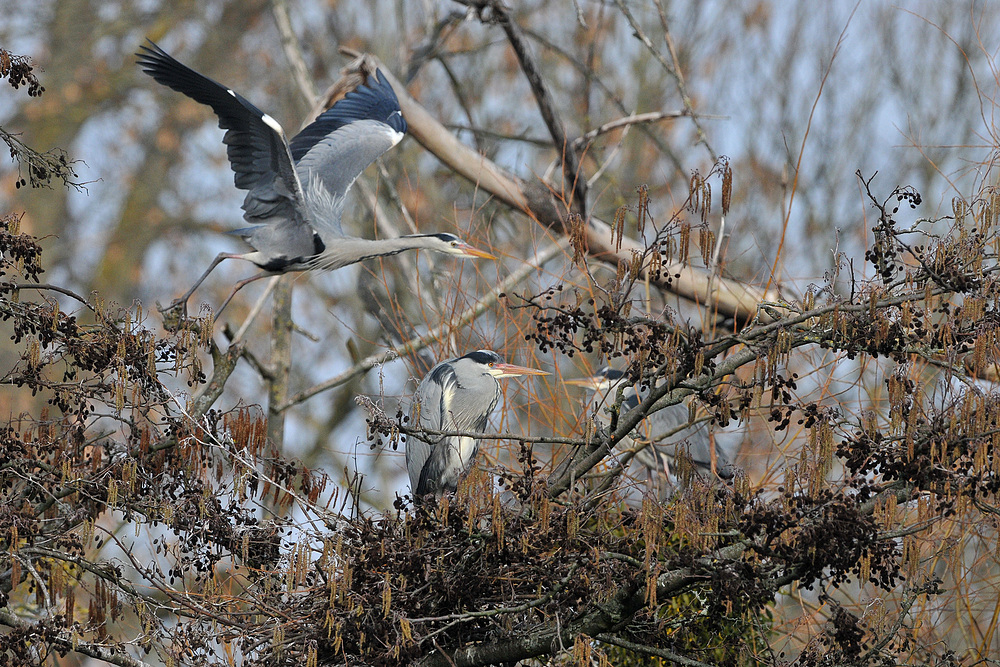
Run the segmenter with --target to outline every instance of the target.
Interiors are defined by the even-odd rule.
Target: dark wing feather
[[[310,219],[314,228],[329,246],[343,236],[340,220],[347,192],[360,174],[375,160],[399,141],[406,129],[395,94],[384,79],[380,78],[376,82],[360,87],[343,98],[292,139],[290,146],[298,177],[303,186]]]
[[[406,133],[406,124],[402,116],[398,100],[393,89],[385,79],[380,70],[377,70],[374,79],[348,93],[293,138],[290,143],[290,149],[293,160],[297,163],[319,142],[345,125],[362,120],[372,120],[384,123],[400,133]]]
[[[148,46],[140,46],[137,62],[144,72],[160,83],[212,108],[218,117],[220,128],[226,130],[223,141],[227,146],[227,155],[235,175],[236,187],[249,191],[243,205],[248,222],[263,222],[272,217],[296,218],[301,197],[301,190],[284,134],[279,124],[239,94],[177,61],[150,40]]]

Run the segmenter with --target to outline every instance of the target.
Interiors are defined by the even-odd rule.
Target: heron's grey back
[[[686,451],[697,471],[709,475],[712,471],[712,455],[713,441],[707,423],[690,423],[689,408],[684,402],[667,406],[648,415],[636,428],[634,438],[651,443],[635,455],[636,461],[650,471],[660,475],[666,475],[668,470],[674,470],[674,462],[680,449]],[[629,386],[624,389],[622,408],[623,414],[637,407],[648,395],[648,388],[641,388],[637,393],[634,387]],[[733,474],[729,455],[717,440],[715,446],[715,472],[725,478]],[[610,403],[617,398],[613,389],[606,401]],[[676,479],[667,479],[672,484],[676,484]]]

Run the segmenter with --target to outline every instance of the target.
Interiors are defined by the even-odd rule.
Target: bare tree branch
[[[570,188],[573,194],[565,197],[569,205],[585,217],[587,212],[587,179],[581,170],[581,166],[574,147],[569,141],[563,121],[557,113],[555,103],[520,28],[510,15],[501,0],[455,0],[463,4],[476,8],[482,18],[485,10],[489,10],[489,21],[498,23],[505,32],[538,104],[539,110],[551,134],[555,149],[559,152],[563,166],[564,184]]]
[[[138,660],[116,650],[90,642],[83,641],[67,636],[60,635],[55,637],[47,636],[46,640],[52,642],[64,650],[71,651],[121,667],[153,667],[148,663]],[[0,624],[25,632],[30,633],[32,625],[4,609],[0,609]]]
[[[540,265],[568,249],[568,242],[563,240],[553,244],[539,253],[534,262],[528,262],[522,268],[508,276],[488,295],[479,299],[475,305],[456,317],[439,325],[422,336],[412,339],[392,350],[367,357],[339,375],[309,389],[298,393],[277,409],[282,411],[317,394],[345,383],[376,366],[424,348],[442,337],[452,330],[465,326],[495,306],[501,295],[536,271]]]
[[[633,30],[636,37],[643,43],[665,70],[675,81],[683,104],[690,114],[697,128],[699,142],[704,145],[713,161],[719,159],[708,141],[707,135],[698,121],[698,117],[693,108],[693,103],[687,91],[686,85],[673,42],[670,36],[668,23],[658,0],[654,0],[657,6],[672,60],[672,63],[668,63],[643,30],[623,0],[614,0]]]
[[[568,234],[566,223],[567,210],[565,206],[553,200],[551,191],[538,184],[529,184],[510,174],[488,159],[476,153],[463,144],[409,95],[394,76],[372,56],[341,48],[344,53],[359,58],[345,69],[369,71],[378,66],[393,85],[408,125],[408,132],[429,151],[455,171],[502,201],[516,211],[559,233]],[[711,271],[678,263],[663,267],[663,275],[673,278],[650,281],[659,287],[711,308],[721,315],[745,321],[758,315],[757,305],[762,301],[780,301],[777,291],[765,292],[733,280],[713,276]],[[633,252],[640,253],[645,249],[636,241],[628,238],[622,239],[620,247],[613,238],[611,226],[595,217],[590,217],[584,229],[590,256],[616,267],[621,262],[632,262]]]

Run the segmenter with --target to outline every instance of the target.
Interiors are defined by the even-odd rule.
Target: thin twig
[[[725,120],[729,116],[700,114],[695,114],[690,109],[681,111],[669,111],[649,112],[636,114],[634,113],[622,118],[607,122],[577,138],[573,142],[574,147],[581,148],[592,142],[596,137],[622,127],[640,124],[649,124],[669,120],[687,117],[717,120]]]
[[[579,561],[572,564],[569,568],[566,575],[549,591],[545,595],[515,607],[500,607],[491,609],[471,611],[434,617],[408,618],[409,623],[452,621],[450,620],[462,621],[505,614],[521,613],[545,603],[561,591],[574,575],[584,561]]]
[[[565,199],[574,204],[580,214],[586,217],[587,203],[587,184],[574,148],[568,139],[564,124],[556,111],[556,105],[519,26],[510,15],[502,2],[498,0],[456,0],[461,3],[477,7],[480,11],[489,7],[495,20],[505,32],[535,98],[540,112],[553,140],[556,150],[560,152],[560,156],[563,166],[564,182],[573,192]]]
[[[802,162],[804,158],[806,144],[811,132],[812,123],[827,81],[832,71],[833,65],[847,37],[847,31],[860,4],[859,0],[852,11],[844,26],[821,78],[818,89],[814,98],[799,148],[789,199],[782,225],[781,234],[777,245],[767,284],[767,289],[777,277],[778,267],[784,246],[785,238],[790,219],[793,204],[798,188],[798,183]]]
[[[602,78],[588,65],[579,61],[570,53],[541,33],[533,31],[527,26],[522,26],[524,33],[543,46],[547,51],[557,54],[563,58],[585,78],[589,81],[597,85],[607,98],[617,109],[619,113],[626,114],[630,113],[628,107],[619,97],[613,88],[604,82]],[[638,126],[646,137],[656,148],[659,153],[666,156],[676,170],[681,172],[685,171],[685,166],[674,150],[657,134],[644,125]]]
[[[83,297],[68,289],[60,286],[43,283],[28,283],[26,284],[16,284],[9,287],[14,291],[23,290],[23,289],[46,290],[52,291],[63,294],[77,300],[93,312],[96,312],[95,308]]]
[[[681,68],[669,36],[668,25],[661,11],[661,19],[668,43],[668,47],[671,53],[673,63],[669,63],[654,45],[650,39],[645,33],[623,0],[615,0],[617,5],[627,20],[635,35],[646,47],[667,73],[673,77],[685,108],[689,110],[694,118],[693,103],[687,92]],[[713,162],[717,161],[717,156],[708,141],[705,132],[695,118],[699,142],[705,146]]]
[[[229,343],[230,346],[238,345],[254,320],[259,314],[266,300],[272,293],[275,289],[281,276],[275,275],[269,279],[266,287],[264,291],[255,303],[239,329]]]
[[[710,663],[701,662],[660,648],[636,643],[623,639],[616,634],[602,633],[596,636],[597,640],[607,643],[635,652],[657,657],[665,659],[674,664],[686,667],[713,667]]]
[[[562,238],[538,254],[534,262],[528,263],[502,281],[491,293],[485,296],[455,319],[441,324],[421,336],[414,338],[391,350],[371,355],[357,363],[349,369],[325,382],[296,394],[278,408],[279,413],[317,394],[345,383],[376,366],[400,357],[420,350],[437,341],[450,330],[465,326],[493,307],[499,299],[499,295],[507,291],[536,271],[543,264],[569,248],[569,240]]]
[[[281,40],[282,46],[289,63],[296,86],[306,104],[310,105],[314,104],[319,95],[313,80],[309,75],[300,43],[292,28],[289,12],[286,0],[272,0],[272,10]]]
[[[717,155],[708,141],[707,134],[699,121],[699,116],[693,113],[693,104],[687,89],[683,72],[665,13],[660,0],[654,0],[657,9],[664,35],[673,65],[671,72],[674,77],[685,108],[692,113],[693,121],[697,129],[699,142],[703,144],[709,153],[713,162],[718,160]]]

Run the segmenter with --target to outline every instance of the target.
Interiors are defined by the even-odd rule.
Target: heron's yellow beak
[[[538,376],[545,375],[549,375],[550,373],[536,369],[503,363],[493,364],[490,370],[491,374],[496,378],[513,377],[527,375],[534,375]]]
[[[496,260],[497,257],[487,252],[478,249],[466,243],[463,243],[457,247],[462,253],[464,255],[482,258],[485,259]]]
[[[597,389],[606,380],[600,376],[591,376],[582,378],[563,380],[563,384],[582,387],[589,389]]]

